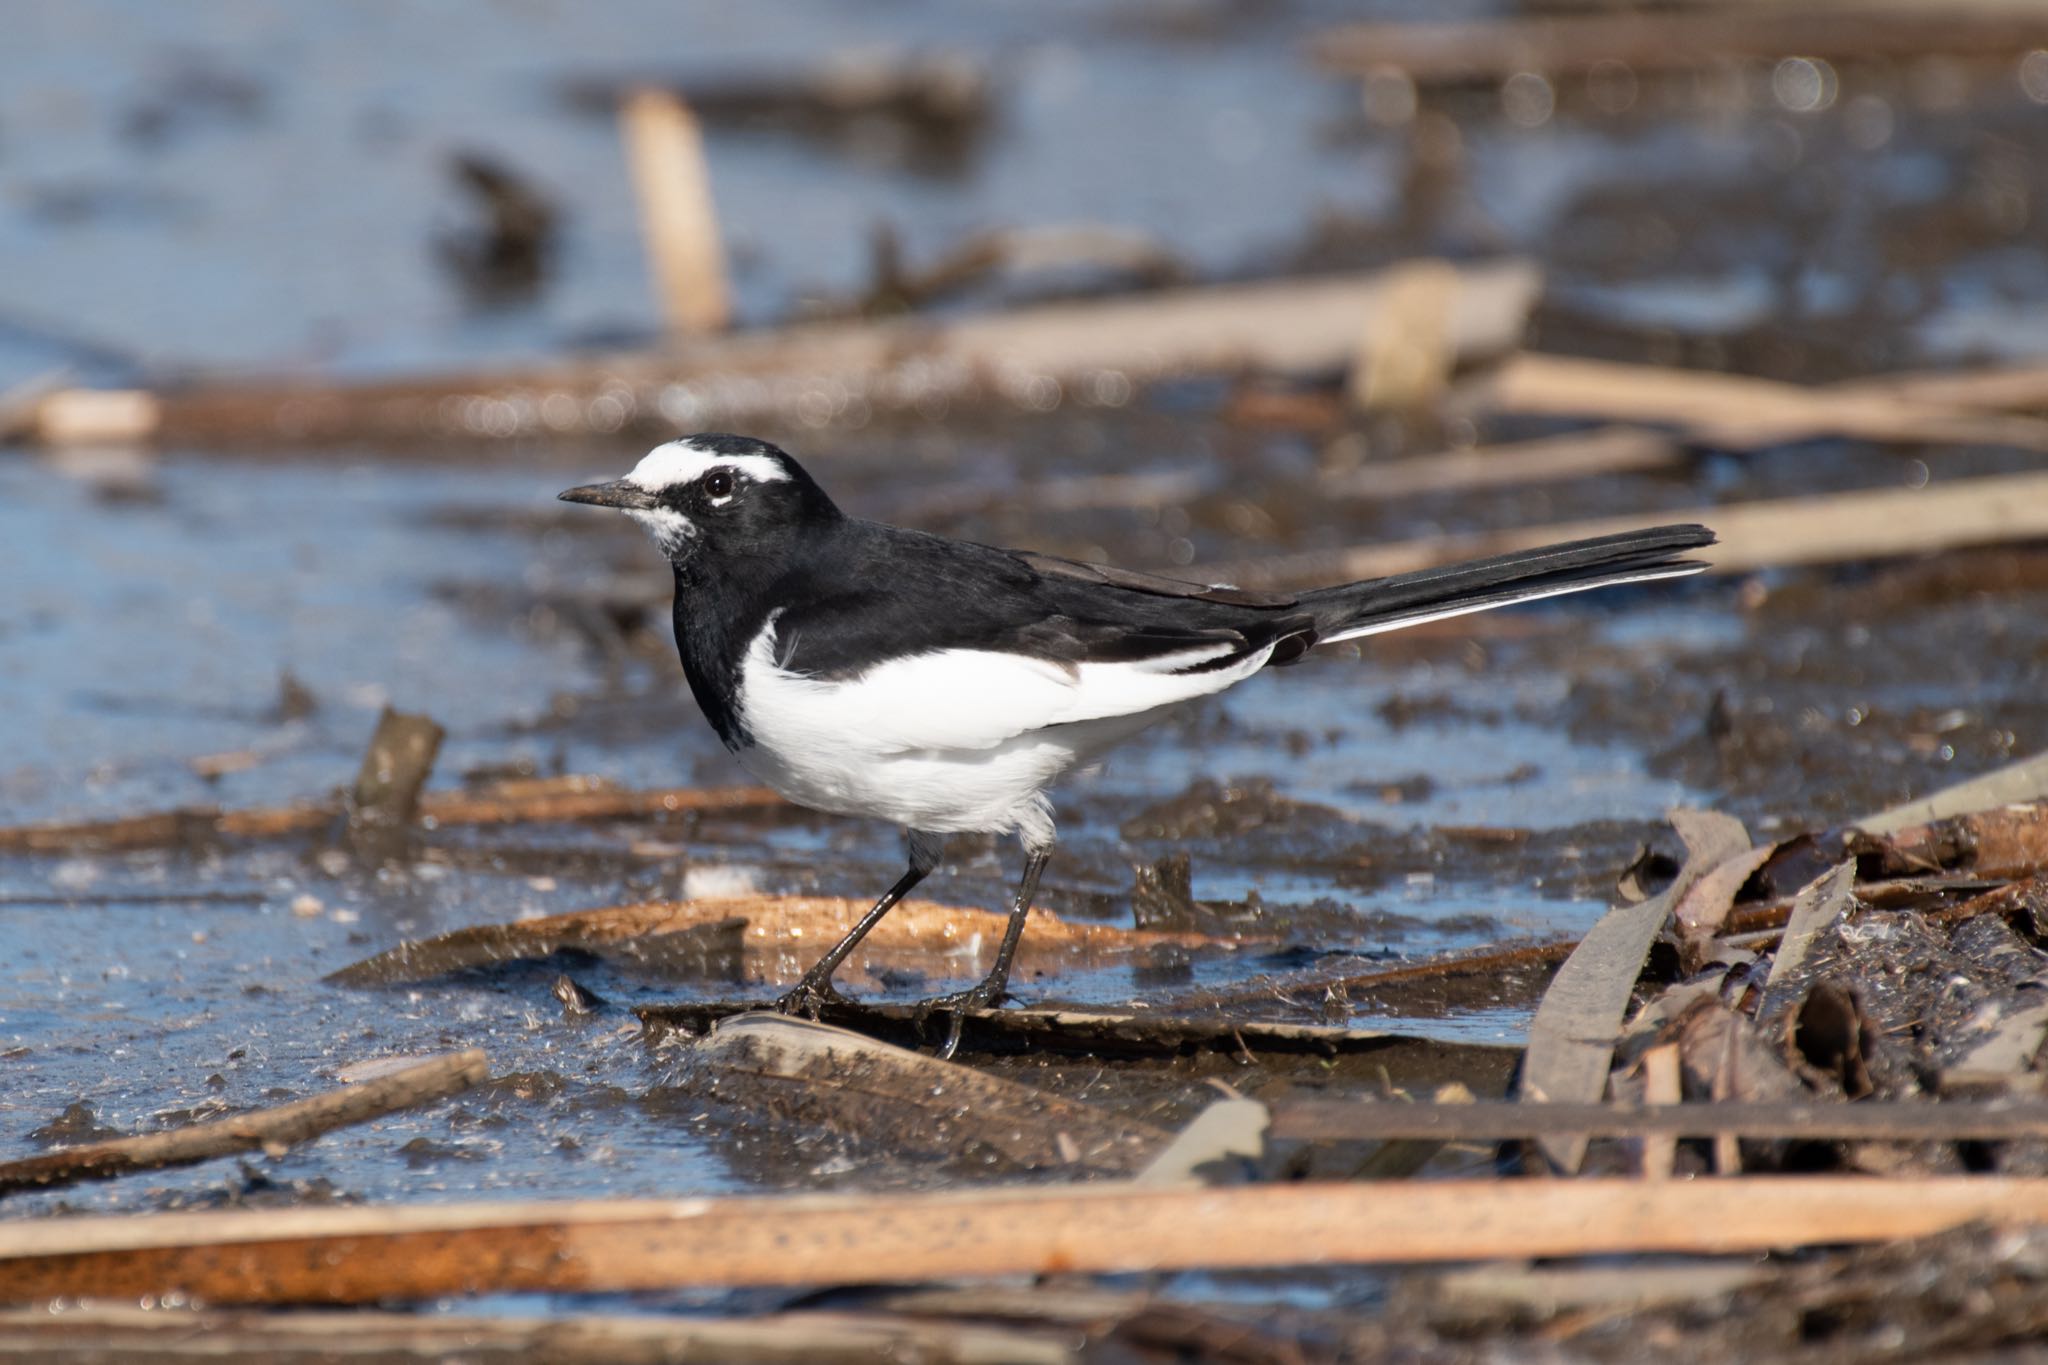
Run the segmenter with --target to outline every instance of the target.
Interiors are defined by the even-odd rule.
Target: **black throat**
[[[752,586],[725,573],[707,573],[704,564],[673,565],[675,592],[672,615],[675,638],[684,673],[697,704],[728,750],[737,751],[754,744],[740,706],[740,674],[746,651],[766,623],[772,608],[756,579]]]
[[[846,523],[828,502],[775,529],[775,533],[696,547],[696,552],[671,562],[675,590],[672,621],[681,664],[696,702],[727,748],[736,752],[756,742],[747,724],[740,693],[743,666],[748,652],[777,609],[802,604],[816,592],[817,566],[833,562],[835,545]]]

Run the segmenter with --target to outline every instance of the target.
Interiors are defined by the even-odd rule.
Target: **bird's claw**
[[[849,1006],[852,1002],[835,988],[828,977],[813,980],[806,976],[793,988],[775,1001],[772,1007],[777,1013],[790,1016],[802,1016],[817,1022],[826,1006]]]
[[[943,1010],[950,1015],[947,1037],[935,1054],[939,1060],[952,1060],[960,1044],[966,1016],[969,1011],[998,1008],[1009,996],[1004,984],[985,980],[974,987],[927,1000],[918,1006],[918,1017],[920,1024],[932,1014]]]

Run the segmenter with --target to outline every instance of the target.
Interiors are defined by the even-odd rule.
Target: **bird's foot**
[[[807,1017],[815,1022],[826,1007],[851,1005],[852,1001],[836,989],[828,976],[814,979],[806,975],[797,985],[774,1002],[772,1008],[783,1015]]]
[[[947,1038],[935,1055],[942,1060],[951,1060],[960,1045],[966,1014],[971,1011],[999,1008],[1009,994],[1003,981],[986,979],[973,987],[924,1001],[918,1006],[917,1017],[920,1024],[934,1013],[944,1011],[950,1015]]]

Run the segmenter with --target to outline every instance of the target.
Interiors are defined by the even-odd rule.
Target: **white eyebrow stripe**
[[[757,483],[788,481],[789,475],[779,462],[768,456],[720,454],[698,448],[687,441],[678,440],[658,447],[645,456],[624,479],[645,491],[654,492],[674,485],[692,483],[714,468],[732,469]]]

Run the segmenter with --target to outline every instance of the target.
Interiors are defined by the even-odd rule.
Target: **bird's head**
[[[702,555],[745,557],[777,553],[794,538],[840,515],[829,499],[794,459],[771,443],[730,434],[703,433],[655,447],[621,480],[567,489],[558,495],[561,500],[614,508],[625,512],[647,530],[664,554],[679,568]]]

